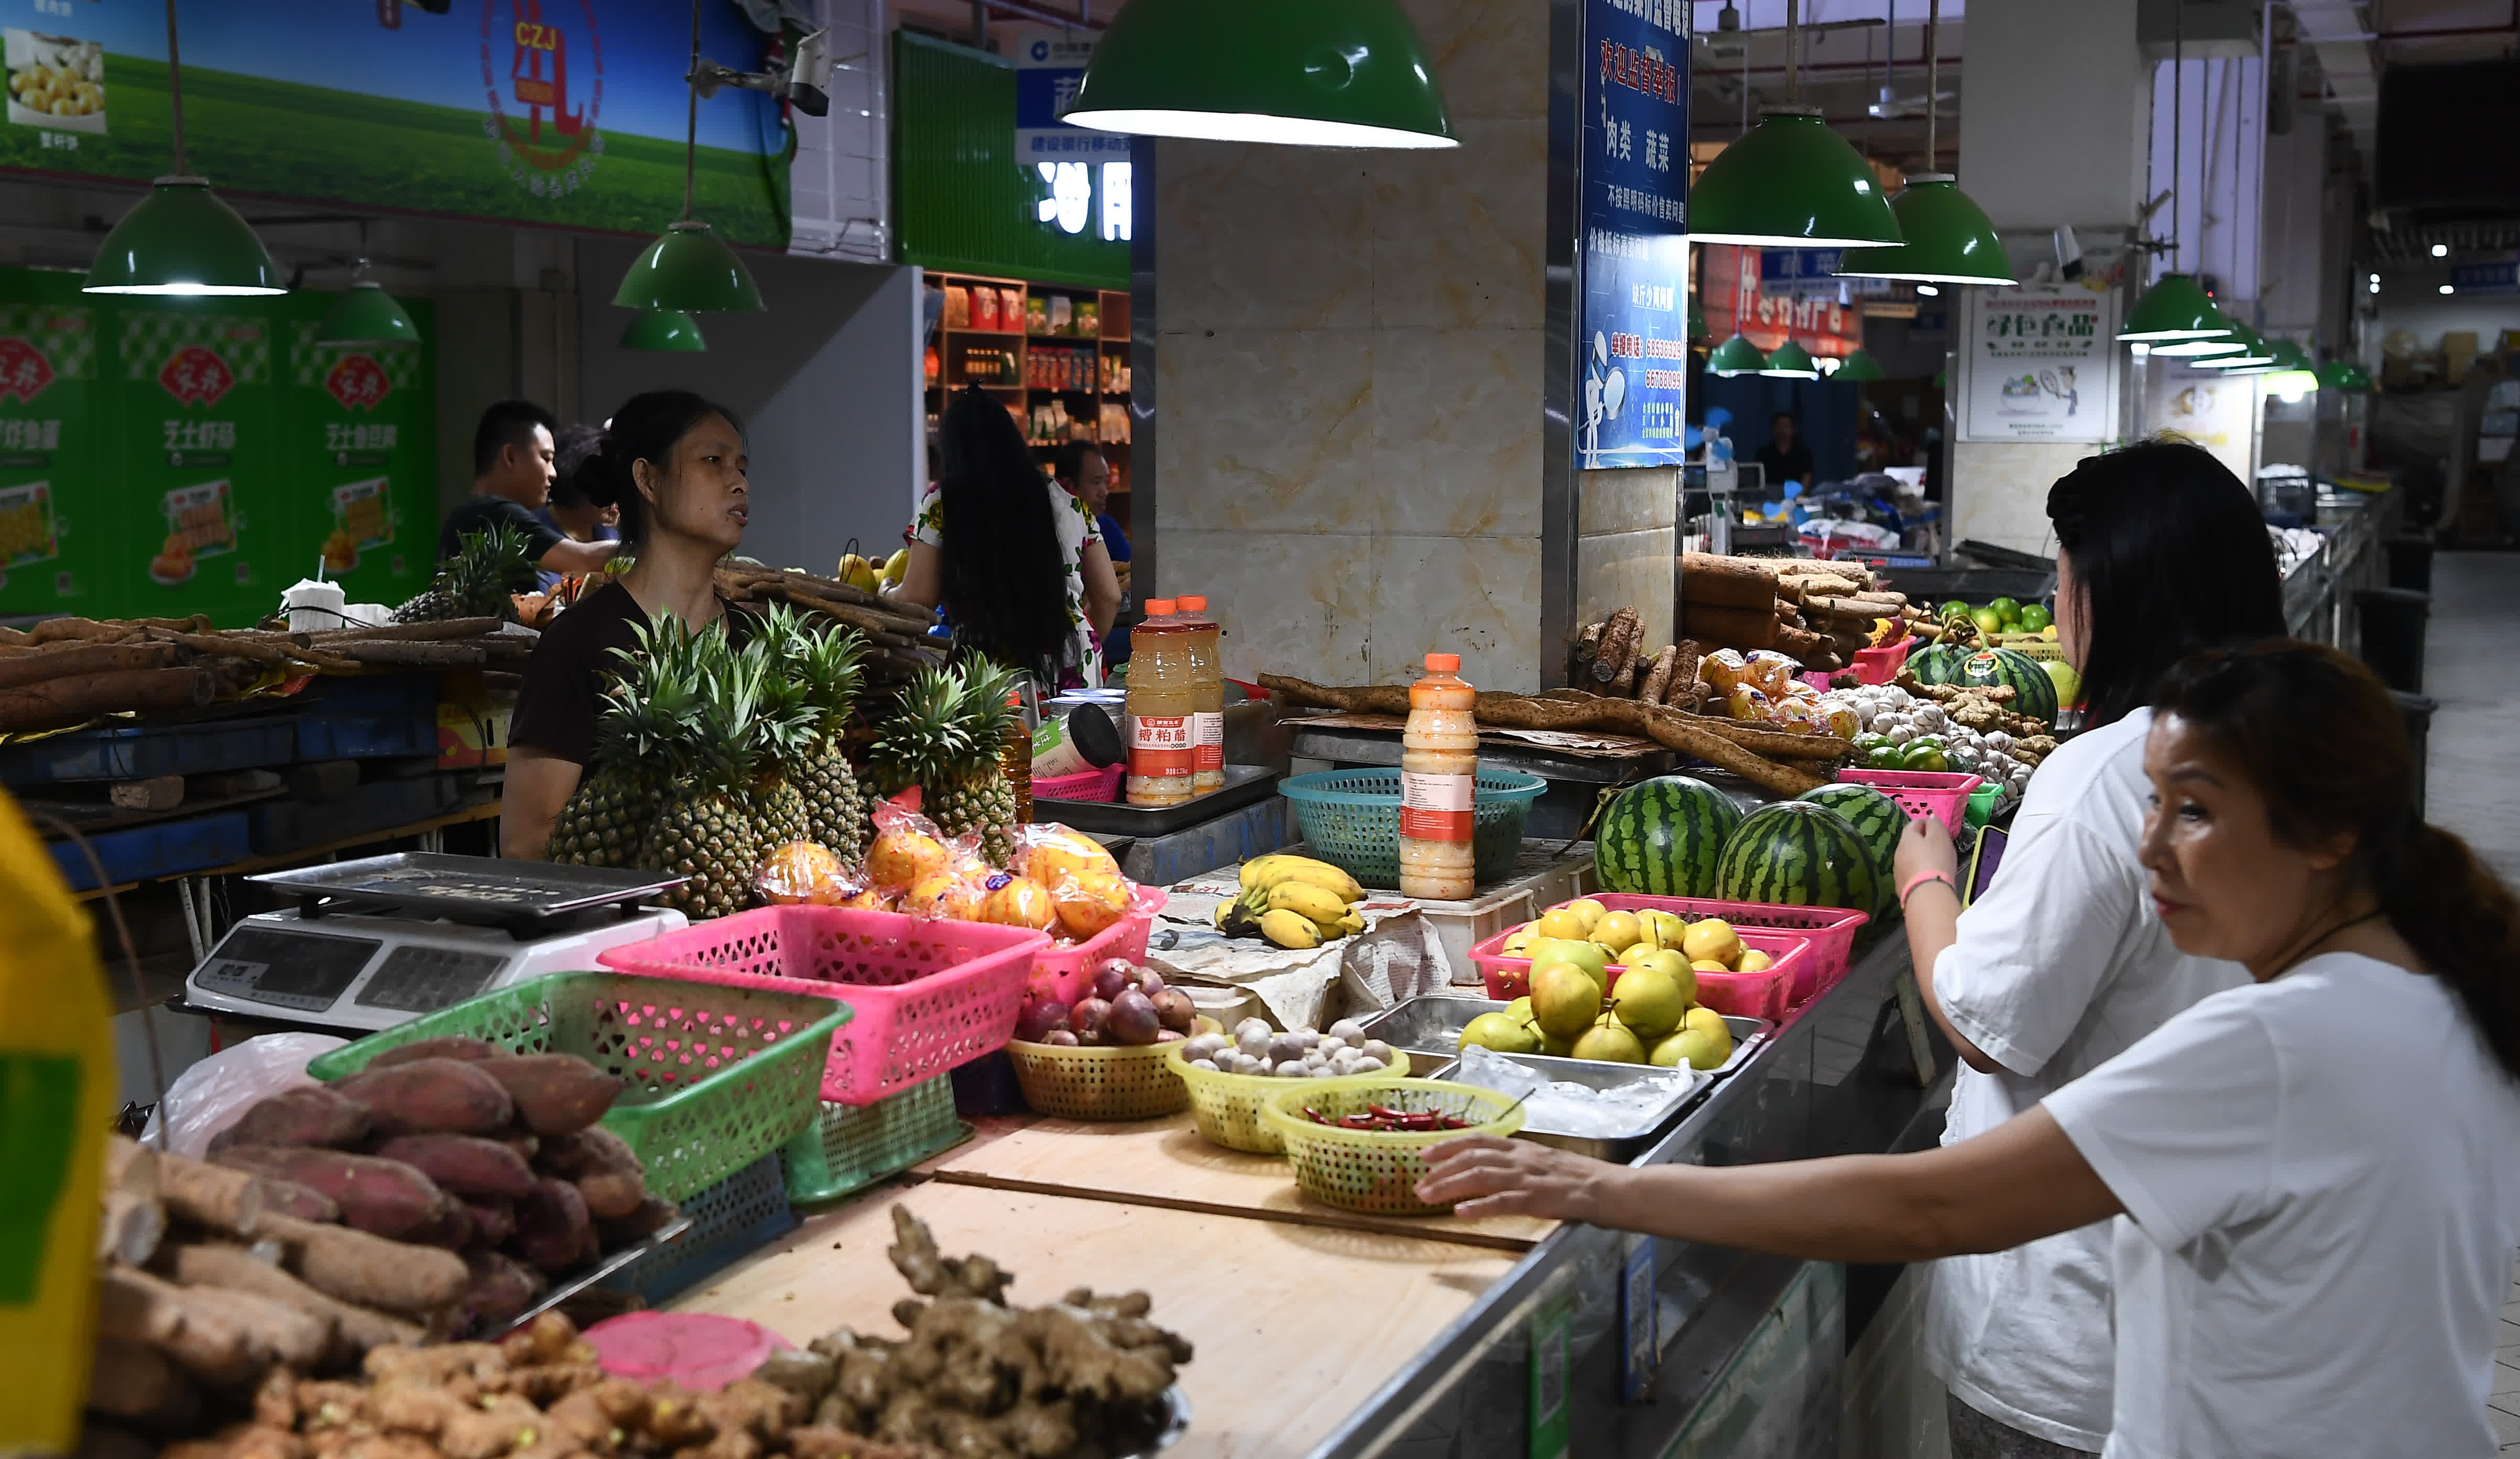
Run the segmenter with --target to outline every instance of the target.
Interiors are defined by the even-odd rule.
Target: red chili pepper
[[[1332,1122],[1314,1107],[1308,1106],[1304,1108],[1304,1113],[1308,1119],[1319,1124],[1328,1125]]]
[[[1338,1124],[1344,1128],[1360,1130],[1378,1130],[1384,1128],[1382,1121],[1376,1116],[1361,1114],[1352,1114],[1341,1117]]]

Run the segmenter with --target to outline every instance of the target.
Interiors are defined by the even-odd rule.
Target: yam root
[[[266,1213],[292,1217],[302,1220],[329,1223],[340,1221],[341,1216],[338,1205],[327,1197],[296,1182],[266,1176],[257,1177],[263,1195],[263,1208]]]
[[[234,1145],[213,1157],[223,1164],[298,1183],[338,1204],[344,1224],[390,1239],[412,1240],[445,1220],[456,1203],[423,1171],[397,1161],[327,1150]]]
[[[285,1246],[293,1272],[309,1286],[345,1301],[406,1315],[428,1315],[447,1306],[459,1298],[471,1279],[462,1259],[451,1253],[394,1242],[350,1227],[316,1224],[283,1216],[265,1216],[264,1233]]]
[[[1305,705],[1354,713],[1383,713],[1404,715],[1409,712],[1407,686],[1364,686],[1341,688],[1323,686],[1290,676],[1263,673],[1258,681],[1275,697],[1293,705]]]
[[[1655,656],[1638,690],[1636,697],[1640,702],[1649,705],[1660,705],[1666,697],[1680,653],[1677,645],[1663,647]]]
[[[1769,608],[1779,595],[1777,571],[1770,564],[1753,559],[1698,553],[1684,553],[1681,562],[1681,598],[1684,604],[1761,610]]]
[[[158,1181],[162,1200],[171,1212],[196,1224],[219,1232],[241,1236],[253,1236],[264,1218],[266,1195],[250,1174],[206,1162],[169,1154],[159,1157]]]
[[[192,1425],[200,1416],[202,1392],[181,1366],[152,1345],[122,1338],[102,1335],[98,1337],[86,1405],[94,1412],[158,1429],[180,1429]]]
[[[616,1250],[647,1238],[680,1217],[679,1208],[651,1195],[645,1198],[635,1209],[623,1217],[598,1222],[604,1249]]]
[[[210,1287],[248,1293],[334,1324],[336,1359],[354,1359],[371,1348],[388,1344],[417,1344],[427,1335],[419,1325],[343,1301],[320,1292],[244,1248],[201,1243],[178,1249],[173,1268],[175,1279],[185,1287]]]
[[[535,1175],[522,1157],[503,1142],[470,1135],[448,1134],[400,1135],[380,1145],[374,1153],[381,1160],[399,1163],[420,1171],[441,1189],[463,1197],[518,1198],[531,1192]]]
[[[1618,682],[1630,669],[1641,633],[1641,619],[1636,608],[1623,606],[1612,614],[1605,623],[1598,656],[1594,662],[1592,673],[1597,683],[1613,684]]]
[[[347,1148],[368,1135],[371,1114],[366,1106],[324,1084],[292,1087],[257,1102],[210,1142],[214,1150],[233,1144]]]
[[[502,1130],[517,1116],[514,1101],[500,1080],[485,1071],[490,1061],[471,1062],[439,1056],[377,1069],[365,1069],[337,1082],[339,1092],[370,1107],[374,1133],[388,1136],[417,1133],[489,1134]]]
[[[209,703],[217,691],[217,680],[206,667],[193,666],[125,669],[42,680],[0,690],[0,731],[29,731],[71,726],[104,714],[125,711],[156,711],[194,708]]]
[[[1676,652],[1663,703],[1677,705],[1684,695],[1689,695],[1693,704],[1699,664],[1706,649],[1695,640],[1684,639],[1674,646]]]
[[[1778,625],[1774,614],[1766,610],[1732,609],[1683,602],[1682,607],[1682,629],[1688,636],[1708,644],[1745,650],[1776,647]]]
[[[1595,699],[1604,721],[1667,747],[1708,761],[1778,796],[1793,797],[1827,783],[1823,780],[1763,757],[1711,731],[1688,724],[1673,711],[1656,709],[1634,702]]]
[[[466,1203],[472,1221],[474,1243],[479,1247],[494,1248],[505,1246],[514,1236],[516,1228],[514,1205],[503,1198],[472,1199]]]
[[[469,1066],[500,1084],[512,1098],[517,1120],[538,1137],[546,1138],[575,1133],[592,1125],[608,1110],[622,1088],[621,1081],[578,1056],[564,1054],[497,1057]]]
[[[243,1328],[230,1312],[188,1299],[185,1290],[135,1268],[108,1267],[100,1272],[98,1330],[102,1337],[144,1345],[165,1355],[192,1375],[213,1385],[228,1386],[250,1381],[260,1370]]]
[[[178,649],[172,644],[141,643],[124,644],[77,643],[0,659],[0,689],[11,689],[77,675],[82,676],[122,671],[169,668],[177,664]]]

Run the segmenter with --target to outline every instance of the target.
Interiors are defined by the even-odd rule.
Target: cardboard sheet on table
[[[674,1310],[724,1314],[758,1322],[798,1346],[841,1325],[888,1338],[900,1333],[888,1310],[908,1290],[883,1254],[893,1238],[889,1208],[903,1203],[928,1223],[944,1254],[987,1254],[1015,1276],[1009,1298],[1021,1305],[1049,1302],[1079,1284],[1103,1292],[1148,1291],[1153,1320],[1191,1340],[1197,1353],[1179,1378],[1193,1406],[1191,1427],[1166,1459],[1248,1459],[1308,1453],[1511,1267],[1509,1254],[1369,1231],[1233,1219],[1148,1207],[932,1183],[859,1201],[805,1221],[795,1233],[672,1303]]]
[[[1585,758],[1623,759],[1663,752],[1664,747],[1649,739],[1612,733],[1537,730],[1481,725],[1479,732],[1480,743],[1501,746],[1528,746]],[[1406,727],[1403,716],[1364,713],[1336,712],[1286,718],[1282,723],[1290,728],[1356,729],[1400,733]]]
[[[1558,1223],[1527,1216],[1380,1216],[1346,1210],[1315,1201],[1299,1189],[1283,1159],[1229,1150],[1202,1139],[1186,1113],[1153,1121],[1103,1123],[1047,1119],[936,1162],[928,1170],[940,1182],[974,1183],[1251,1217],[1392,1233],[1519,1253],[1548,1235]]]

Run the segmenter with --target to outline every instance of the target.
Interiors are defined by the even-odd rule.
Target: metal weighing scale
[[[359,1033],[382,1029],[492,990],[552,973],[597,969],[596,953],[687,927],[682,913],[639,904],[686,879],[657,873],[430,853],[401,853],[248,877],[299,899],[295,909],[250,915],[233,926],[187,980],[181,1011],[234,1015]]]

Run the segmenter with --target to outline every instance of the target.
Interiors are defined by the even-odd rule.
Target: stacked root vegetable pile
[[[1723,648],[1777,651],[1797,661],[1806,669],[1830,673],[1851,666],[1858,652],[1904,636],[1912,615],[1905,596],[1878,585],[1868,569],[1856,564],[1740,558],[1691,553],[1682,557],[1680,632],[1711,652]]]
[[[906,682],[922,671],[942,666],[947,659],[936,640],[926,637],[933,616],[851,583],[811,574],[795,569],[774,570],[743,562],[729,562],[717,570],[718,592],[733,603],[749,607],[781,602],[858,631],[869,645],[864,667],[868,678],[875,683]]]
[[[240,696],[277,677],[386,668],[480,666],[519,669],[532,651],[533,635],[503,632],[500,617],[482,616],[303,633],[269,630],[217,630],[203,615],[185,619],[148,618],[127,620],[51,619],[25,630],[0,628],[0,732],[29,732],[76,726],[107,714],[189,709]]]
[[[892,1308],[908,1336],[890,1339],[839,1329],[800,1350],[781,1349],[751,1376],[708,1393],[606,1374],[597,1349],[558,1313],[546,1313],[501,1342],[416,1345],[416,1340],[376,1344],[344,1378],[313,1378],[295,1364],[269,1364],[250,1388],[247,1416],[207,1437],[171,1443],[162,1459],[550,1459],[609,1455],[721,1459],[1088,1459],[1142,1450],[1164,1429],[1177,1367],[1191,1359],[1192,1345],[1148,1321],[1147,1295],[1102,1296],[1082,1287],[1042,1307],[1009,1306],[1004,1292],[1012,1279],[986,1256],[943,1257],[924,1224],[897,1206],[890,1258],[915,1293]],[[174,1433],[204,1433],[211,1425],[198,1420],[171,1425]]]
[[[273,1369],[305,1376],[348,1370],[379,1346],[415,1344],[516,1319],[546,1290],[549,1281],[666,1226],[676,1208],[648,1195],[638,1159],[597,1121],[619,1092],[619,1082],[571,1055],[510,1056],[478,1039],[434,1039],[404,1046],[332,1086],[299,1086],[254,1104],[214,1139],[207,1161],[156,1153],[117,1138],[108,1166],[99,1351],[91,1407],[110,1418],[163,1429],[242,1405]]]

